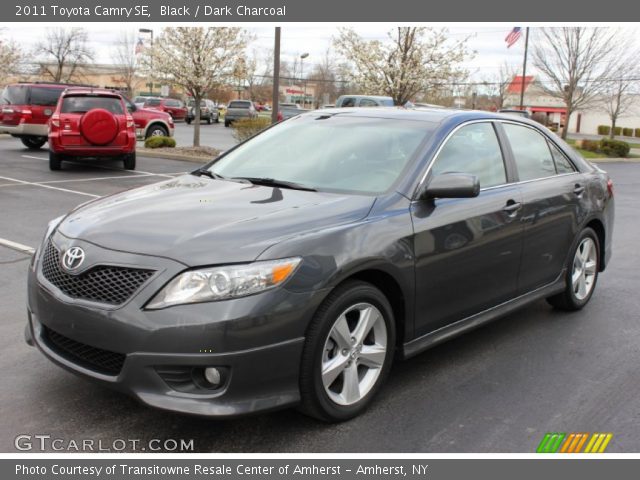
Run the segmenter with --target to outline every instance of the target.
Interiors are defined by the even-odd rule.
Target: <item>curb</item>
[[[597,158],[585,159],[591,163],[640,163],[640,158],[612,158],[605,157],[601,158]]]
[[[157,152],[152,149],[138,148],[137,147],[136,152],[141,156],[152,158],[157,158],[174,160],[183,161],[194,163],[203,164],[207,163],[213,159],[213,158],[183,154],[163,152]]]

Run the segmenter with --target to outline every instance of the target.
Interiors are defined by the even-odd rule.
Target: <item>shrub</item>
[[[630,149],[630,145],[623,141],[607,139],[603,139],[600,141],[599,150],[603,153],[610,157],[625,157],[629,155]]]
[[[635,137],[636,137],[640,138],[640,128],[636,128],[635,131]]]
[[[600,149],[600,141],[588,140],[584,139],[586,140],[582,140],[580,148],[587,151],[596,152]]]
[[[622,132],[623,136],[625,136],[629,137],[633,136],[633,129],[631,128],[623,128]]]
[[[173,148],[176,146],[176,142],[174,138],[163,136],[153,136],[146,139],[144,144],[145,148],[151,148],[151,149],[164,147]]]
[[[611,127],[607,125],[600,125],[597,127],[597,131],[599,135],[609,135],[611,130]]]
[[[233,135],[235,139],[241,142],[255,135],[266,128],[271,124],[271,119],[267,117],[257,117],[255,118],[247,118],[236,120],[232,123],[233,131]]]
[[[622,133],[622,127],[615,127],[614,130],[614,135],[617,136],[621,135]]]

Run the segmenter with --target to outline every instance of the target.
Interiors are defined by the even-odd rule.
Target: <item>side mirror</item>
[[[127,110],[131,113],[135,112],[137,109],[136,105],[132,103],[127,103]]]
[[[459,173],[447,173],[432,177],[428,184],[423,187],[419,195],[420,199],[435,198],[469,198],[478,196],[480,191],[480,184],[477,176],[469,174]]]

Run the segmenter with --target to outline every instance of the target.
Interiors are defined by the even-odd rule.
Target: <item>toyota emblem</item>
[[[81,266],[84,261],[85,257],[85,253],[83,249],[79,247],[70,247],[64,254],[62,258],[62,265],[65,270],[70,271],[77,270]]]

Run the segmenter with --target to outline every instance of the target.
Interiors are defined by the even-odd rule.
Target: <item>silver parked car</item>
[[[352,107],[367,107],[394,106],[393,98],[386,96],[353,95],[342,95],[337,100],[335,105],[337,108]]]

